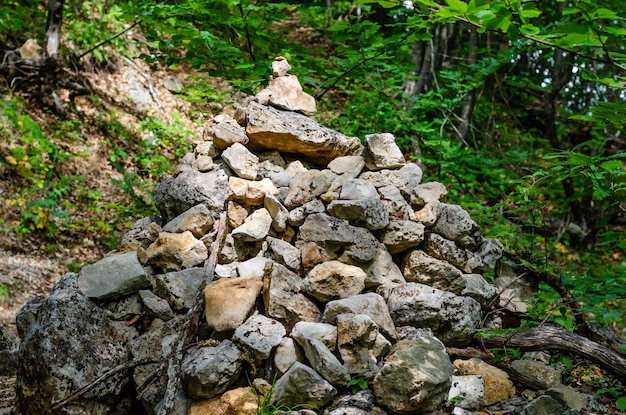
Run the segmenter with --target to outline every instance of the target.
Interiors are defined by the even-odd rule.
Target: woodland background
[[[170,172],[199,136],[207,119],[235,101],[264,87],[270,75],[273,57],[286,56],[306,90],[318,99],[318,122],[351,136],[390,131],[404,152],[424,166],[425,178],[446,184],[451,202],[466,208],[488,236],[501,239],[508,258],[532,275],[539,289],[523,324],[528,328],[550,320],[584,335],[591,321],[605,323],[625,336],[626,302],[626,2],[614,0],[535,1],[503,0],[336,1],[324,0],[298,2],[178,0],[97,0],[1,1],[0,14],[0,233],[4,255],[37,253],[56,260],[61,271],[76,269],[113,248],[135,219],[157,213],[149,194],[164,173]],[[150,81],[173,75],[185,84],[173,103],[157,100],[147,109],[115,96],[118,79],[109,75],[122,65],[133,65],[138,75]],[[9,301],[26,288],[14,281],[0,280],[0,302]],[[19,50],[28,39],[36,39],[43,48],[25,57]]]

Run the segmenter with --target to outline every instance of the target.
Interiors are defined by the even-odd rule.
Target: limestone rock
[[[374,199],[378,200],[379,196],[375,186],[368,181],[364,179],[353,178],[355,179],[349,179],[344,182],[341,189],[340,198],[344,200],[353,200]]]
[[[305,359],[302,353],[292,338],[284,336],[280,343],[276,348],[273,361],[276,370],[279,377],[283,376],[296,361],[302,362]]]
[[[417,282],[431,286],[435,288],[460,294],[466,285],[466,280],[462,279],[463,273],[449,262],[434,258],[418,248],[409,252],[405,257],[403,263],[403,275],[408,282]]]
[[[286,229],[288,224],[289,212],[283,205],[277,197],[271,194],[266,194],[264,201],[264,206],[268,211],[272,219],[272,228],[278,232],[284,232]]]
[[[511,368],[516,375],[516,380],[523,384],[533,388],[542,390],[551,388],[561,383],[561,373],[553,367],[542,362],[534,360],[516,360],[511,363]]]
[[[459,407],[470,410],[478,410],[483,406],[484,398],[484,381],[481,375],[469,375],[465,376],[453,376],[450,391],[449,389],[448,400],[454,401],[456,406]]]
[[[168,221],[191,208],[200,204],[204,204],[209,210],[217,215],[222,211],[227,194],[228,178],[225,172],[221,168],[213,171],[202,173],[195,170],[187,170],[182,172],[174,177],[166,177],[156,188],[154,194],[154,202],[161,215]]]
[[[424,224],[408,221],[394,221],[389,223],[389,226],[384,230],[381,242],[383,243],[391,254],[395,254],[400,253],[417,246],[424,240]]]
[[[214,221],[210,211],[205,205],[201,204],[191,208],[174,218],[163,227],[163,231],[173,233],[181,233],[189,230],[196,238],[200,238],[206,234],[209,229],[213,226]]]
[[[125,233],[120,240],[120,245],[115,252],[121,253],[132,252],[136,252],[138,247],[147,248],[158,236],[158,235],[162,230],[163,223],[161,218],[156,216],[149,216],[136,221],[133,225],[130,230]]]
[[[522,270],[501,261],[495,269],[496,277],[494,284],[499,293],[500,291],[499,305],[515,313],[525,313],[528,309],[529,305],[535,294],[533,283],[521,277]]]
[[[245,129],[234,122],[223,121],[216,124],[212,129],[212,136],[214,145],[219,149],[224,149],[236,143],[247,144],[249,140],[245,133]]]
[[[370,134],[365,136],[366,148],[366,164],[369,169],[373,171],[383,169],[391,169],[400,167],[406,164],[403,154],[395,142],[395,139],[393,135],[388,133],[384,133],[380,134]]]
[[[435,224],[438,218],[441,208],[442,204],[437,200],[433,200],[426,204],[420,209],[414,213],[414,220],[421,223],[426,227],[430,228]]]
[[[372,230],[379,230],[385,228],[389,223],[389,213],[386,205],[378,199],[368,199],[366,200],[335,200],[330,203],[327,209],[330,214],[339,218],[348,220],[351,225],[356,226],[362,226]]]
[[[421,221],[415,220],[415,213],[412,208],[402,195],[400,190],[394,186],[384,186],[377,189],[380,194],[381,199],[386,205],[391,221],[401,221],[412,220],[419,222]]]
[[[524,407],[520,414],[521,415],[531,415],[554,414],[562,414],[565,408],[557,401],[553,398],[547,395],[542,395],[537,398]]]
[[[273,259],[277,262],[286,266],[293,271],[298,272],[302,267],[300,251],[295,247],[287,242],[276,238],[269,237],[265,239],[269,242],[269,248],[273,255]]]
[[[301,321],[295,324],[291,332],[291,337],[301,345],[303,344],[304,339],[315,339],[321,341],[329,350],[334,351],[337,343],[337,327],[331,324]]]
[[[39,303],[28,325],[21,326],[22,340],[19,352],[20,365],[16,383],[17,409],[23,414],[40,414],[51,413],[52,404],[67,397],[75,391],[129,359],[130,353],[127,342],[123,335],[108,319],[104,311],[82,294],[78,286],[78,275],[69,272],[55,286],[50,296]],[[85,395],[73,400],[70,407],[77,413],[108,414],[124,386],[129,382],[128,372],[121,372],[98,384]]]
[[[303,349],[306,356],[313,369],[334,386],[340,388],[344,387],[350,381],[351,377],[347,370],[337,358],[333,354],[326,345],[319,340],[305,337],[301,339]]]
[[[286,406],[305,405],[312,408],[320,408],[329,402],[336,395],[337,391],[334,387],[311,368],[299,362],[295,362],[287,372],[276,382],[273,396],[275,400],[280,402]]]
[[[193,307],[198,290],[204,279],[204,267],[195,267],[176,272],[154,275],[155,293],[161,297],[167,300],[172,309],[179,312],[185,312]]]
[[[383,244],[379,244],[374,258],[371,263],[367,264],[362,267],[366,273],[365,284],[366,288],[395,283],[402,283],[406,282],[404,277],[398,266],[394,262],[392,257]]]
[[[261,276],[256,276],[258,277],[221,279],[213,282],[205,288],[204,292],[205,304],[205,315],[208,326],[218,331],[234,330],[242,324],[252,312],[252,310],[257,298],[261,291],[263,285]]]
[[[135,293],[139,290],[149,286],[148,276],[140,263],[135,252],[129,252],[127,253],[106,257],[96,263],[86,266],[81,269],[78,285],[81,291],[85,296],[99,300],[108,300],[120,298]]]
[[[279,191],[270,180],[266,178],[259,181],[253,181],[231,176],[228,180],[228,199],[240,202],[245,205],[256,206],[263,204],[266,194],[278,195]]]
[[[258,398],[254,390],[250,387],[241,387],[226,391],[220,396],[216,396],[210,399],[193,402],[186,415],[256,415],[258,408]]]
[[[195,238],[189,230],[182,233],[172,233],[162,232],[154,243],[149,246],[146,250],[147,258],[148,263],[165,271],[176,271],[197,266],[202,265],[208,256],[208,250],[203,242]]]
[[[423,248],[426,253],[435,258],[446,261],[450,263],[459,269],[464,269],[468,261],[468,251],[467,251],[459,246],[453,241],[447,239],[436,233],[429,232],[425,236]]]
[[[324,313],[324,321],[334,325],[338,315],[346,313],[359,314],[366,314],[375,322],[381,332],[390,339],[395,339],[397,335],[394,324],[384,300],[380,295],[373,293],[365,293],[338,300],[330,301],[326,306]]]
[[[345,366],[349,373],[355,377],[359,377],[372,378],[378,369],[377,365],[379,356],[375,353],[376,341],[379,334],[377,325],[368,315],[360,314],[345,313],[337,315],[336,321],[337,327],[338,348]]]
[[[410,196],[410,204],[417,210],[421,209],[429,203],[434,201],[445,202],[447,195],[447,189],[443,184],[436,182],[429,182],[425,183],[422,183],[414,188]]]
[[[395,325],[400,326],[410,325],[411,326],[432,328],[434,333],[440,338],[443,343],[449,346],[463,346],[471,340],[475,330],[480,322],[481,312],[480,304],[471,298],[457,296],[449,292],[440,290],[419,283],[407,283],[394,286],[390,291],[387,302],[388,308]]]
[[[345,395],[337,399],[331,403],[327,411],[326,415],[386,415],[385,411],[375,405],[375,397],[371,390],[365,389],[353,394]]]
[[[482,241],[482,237],[478,224],[472,220],[467,212],[461,207],[457,205],[442,204],[437,221],[431,229],[435,232],[450,240],[458,242],[463,247],[472,250],[478,247]]]
[[[239,350],[230,340],[225,340],[215,347],[207,346],[193,346],[187,350],[181,365],[182,377],[183,386],[187,395],[194,399],[206,399],[217,395],[225,391],[237,378],[241,372],[242,368],[241,354]]]
[[[308,274],[304,281],[303,290],[321,302],[327,302],[331,300],[347,297],[358,294],[365,288],[365,280],[366,274],[361,268],[343,263],[338,261],[330,261],[315,266]]]
[[[357,262],[369,262],[375,257],[378,246],[378,240],[366,229],[352,226],[340,219],[329,216],[325,214],[314,214],[308,216],[300,228],[297,236],[298,240],[306,242],[316,242],[333,251],[345,248],[343,254],[347,258],[351,259]]]
[[[338,175],[346,175],[347,177],[356,178],[360,174],[363,169],[365,165],[365,161],[363,157],[359,155],[349,156],[338,157],[333,160],[328,164],[328,168],[333,172]]]
[[[454,361],[455,368],[460,372],[467,375],[481,375],[484,380],[484,405],[488,406],[498,402],[507,400],[514,395],[514,389],[513,384],[509,379],[508,375],[502,370],[487,364],[481,360],[476,358],[466,360],[458,360]]]
[[[286,329],[280,322],[262,315],[255,313],[236,329],[233,336],[233,341],[243,347],[254,360],[254,362],[259,363],[263,360],[268,358],[273,348],[278,345],[286,334]]]
[[[374,391],[378,403],[394,412],[406,414],[433,411],[447,399],[453,373],[453,367],[442,343],[434,337],[423,337],[416,340],[404,340],[397,343],[392,349],[383,366],[376,375],[373,382]]]
[[[250,140],[250,145],[256,147],[276,150],[288,153],[296,153],[317,163],[324,165],[336,157],[351,155],[359,155],[363,149],[357,137],[349,137],[337,132],[321,126],[311,119],[298,113],[283,111],[252,102],[247,106],[247,122],[246,133]]]
[[[149,290],[139,290],[139,295],[144,305],[144,310],[147,317],[152,319],[155,318],[165,321],[172,319],[174,317],[174,313],[166,300],[159,297]]]
[[[260,92],[259,102],[263,103],[266,99],[269,104],[285,110],[301,112],[307,114],[314,114],[316,111],[316,105],[314,97],[304,92],[298,78],[293,75],[286,74],[278,76],[271,76],[267,89]]]
[[[235,239],[239,239],[246,242],[251,242],[263,240],[267,236],[272,224],[272,218],[267,209],[262,208],[253,212],[251,215],[247,217],[242,225],[232,231],[231,234]]]
[[[265,305],[268,316],[279,320],[289,328],[293,327],[298,321],[320,322],[322,317],[320,312],[316,305],[301,292],[303,283],[302,278],[285,267],[275,263],[269,278],[269,283],[263,293]]]
[[[258,168],[259,158],[248,150],[245,146],[240,143],[235,143],[223,151],[222,158],[228,165],[240,178],[252,180],[256,179],[258,172]]]
[[[285,199],[285,206],[290,209],[300,206],[312,200],[326,191],[336,177],[333,173],[327,170],[321,171],[314,169],[296,174],[290,183],[288,192]]]

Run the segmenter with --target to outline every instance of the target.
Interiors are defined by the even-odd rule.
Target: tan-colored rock
[[[208,325],[218,331],[234,330],[242,324],[249,316],[252,312],[256,299],[260,293],[263,285],[261,277],[252,277],[248,278],[236,278],[222,279],[215,281],[204,289],[205,305],[205,315]]]
[[[243,224],[232,231],[231,234],[233,238],[248,242],[261,241],[268,235],[272,222],[272,218],[268,210],[264,208],[262,208],[255,211],[249,216],[245,220]]]
[[[246,134],[250,140],[249,147],[276,150],[288,153],[296,153],[318,165],[325,165],[336,157],[361,154],[363,147],[357,137],[348,137],[338,132],[319,125],[316,121],[298,113],[283,111],[267,106],[262,105],[256,102],[251,102],[247,108],[247,121]]]
[[[167,272],[172,271],[176,271],[200,265],[208,258],[208,250],[202,241],[196,239],[190,231],[186,231],[182,233],[174,233],[162,232],[156,240],[146,250],[148,263],[161,269]]]
[[[257,395],[251,387],[242,387],[225,392],[222,396],[206,400],[193,402],[188,415],[256,415],[258,407]]]
[[[236,228],[242,225],[248,215],[248,210],[243,206],[238,203],[231,201],[227,202],[227,213],[228,225],[232,228]]]
[[[466,360],[455,360],[453,364],[457,372],[463,375],[482,375],[484,380],[484,405],[488,406],[498,402],[506,400],[514,396],[515,390],[512,383],[509,379],[507,373],[500,369],[490,365],[481,360],[476,358]]]
[[[245,205],[257,206],[262,205],[266,194],[278,195],[279,192],[270,179],[266,178],[260,181],[253,181],[231,176],[228,181],[228,200],[234,200],[242,203]]]

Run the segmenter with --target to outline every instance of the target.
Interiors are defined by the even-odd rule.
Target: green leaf
[[[626,396],[624,397],[618,398],[615,403],[616,403],[617,408],[621,411],[626,411]]]
[[[458,12],[464,15],[467,11],[468,7],[467,3],[464,2],[460,0],[446,0],[447,4],[448,4],[450,9]]]
[[[534,18],[539,16],[542,12],[542,11],[535,9],[530,9],[528,10],[522,10],[520,14],[523,18]]]

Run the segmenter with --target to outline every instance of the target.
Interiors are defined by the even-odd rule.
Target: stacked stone
[[[183,391],[178,397],[181,407],[191,406],[189,414],[219,413],[234,400],[250,404],[245,386],[256,376],[273,382],[273,398],[286,406],[305,405],[333,414],[354,413],[412,413],[434,411],[448,400],[454,370],[444,346],[466,346],[479,324],[483,310],[497,294],[480,274],[493,268],[503,249],[497,241],[484,238],[479,227],[462,207],[446,203],[446,186],[435,182],[422,183],[422,170],[415,163],[406,163],[391,134],[366,135],[364,148],[358,139],[323,127],[299,112],[314,112],[314,104],[300,88],[289,94],[279,89],[293,82],[283,59],[275,61],[272,83],[255,101],[231,115],[219,115],[208,125],[206,139],[195,144],[194,153],[185,156],[173,177],[166,177],[155,191],[154,201],[162,216],[143,218],[125,235],[118,250],[77,274],[67,274],[49,297],[29,304],[17,318],[23,343],[17,391],[21,413],[36,413],[116,366],[133,359],[164,359],[170,355],[205,277],[203,267],[217,233],[220,214],[226,211],[228,233],[219,254],[212,282],[203,290],[205,313],[197,344],[187,349],[182,364]],[[164,395],[168,377],[158,361],[132,368],[132,381],[148,414],[155,414]],[[92,414],[107,413],[131,374],[122,371],[71,404]],[[371,387],[352,396],[346,385],[353,379],[366,379]],[[45,352],[67,354],[59,366],[38,360]],[[62,316],[62,323],[49,324],[50,314]],[[264,394],[263,382],[256,381],[256,393]]]

